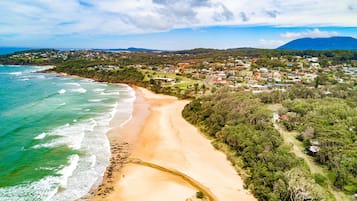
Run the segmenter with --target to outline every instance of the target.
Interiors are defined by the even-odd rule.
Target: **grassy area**
[[[163,86],[168,87],[178,87],[181,89],[186,89],[190,87],[193,87],[195,83],[201,84],[202,81],[198,80],[196,80],[179,75],[174,74],[176,73],[171,73],[169,72],[167,73],[159,71],[147,70],[142,70],[145,76],[145,81],[149,81],[150,79],[157,78],[169,78],[174,79],[176,83],[164,83]]]

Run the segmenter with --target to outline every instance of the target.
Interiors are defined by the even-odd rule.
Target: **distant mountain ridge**
[[[340,37],[320,38],[303,38],[294,40],[287,43],[277,48],[279,50],[357,50],[357,39],[356,39],[352,37],[344,37],[338,36]]]

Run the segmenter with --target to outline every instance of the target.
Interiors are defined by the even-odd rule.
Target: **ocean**
[[[0,55],[12,54],[12,53],[20,51],[30,50],[31,48],[14,47],[0,47]]]
[[[14,200],[18,201],[49,200],[69,201],[77,199],[88,193],[93,186],[99,184],[110,159],[110,146],[106,133],[113,125],[112,120],[114,116],[118,124],[124,124],[131,117],[135,95],[134,91],[129,86],[100,83],[87,79],[74,78],[35,72],[43,69],[45,67],[25,66],[0,66],[0,201]]]

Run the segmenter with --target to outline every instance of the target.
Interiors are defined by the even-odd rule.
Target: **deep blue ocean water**
[[[115,114],[123,123],[131,117],[132,105],[135,97],[132,89],[125,85],[115,85],[96,82],[86,79],[64,77],[53,74],[36,73],[44,67],[24,66],[0,66],[0,200],[73,200],[79,198],[88,192],[94,184],[99,182],[110,159],[110,148],[106,133],[113,125],[110,123]]]
[[[15,52],[27,50],[32,49],[30,48],[14,47],[0,47],[0,55],[4,55],[13,53]]]

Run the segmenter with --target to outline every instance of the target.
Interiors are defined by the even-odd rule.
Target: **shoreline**
[[[156,94],[144,88],[126,84],[134,90],[136,99],[133,104],[132,116],[124,123],[115,118],[120,113],[117,111],[110,124],[111,129],[106,134],[110,144],[111,155],[109,164],[102,176],[92,188],[92,190],[77,200],[150,200],[154,201],[163,200],[195,200],[196,192],[203,192],[212,200],[236,201],[237,197],[247,201],[256,200],[250,192],[243,188],[244,184],[241,178],[227,159],[225,154],[215,149],[207,138],[198,131],[198,129],[184,120],[180,113],[189,100],[179,100],[175,97],[166,95]],[[69,75],[65,73],[54,73],[62,76],[84,78],[77,76]],[[220,182],[216,178],[221,178]]]
[[[124,164],[131,152],[138,139],[138,135],[149,113],[149,103],[145,102],[142,95],[138,90],[136,86],[130,86],[135,92],[135,99],[133,105],[133,109],[131,117],[125,122],[119,121],[114,117],[111,121],[110,125],[112,128],[106,134],[110,144],[111,155],[110,159],[110,163],[103,175],[99,186],[93,187],[91,191],[86,195],[78,200],[101,200],[114,189],[114,182],[120,179],[118,176]]]
[[[257,200],[249,191],[243,188],[244,183],[224,154],[213,147],[210,141],[199,132],[197,128],[185,121],[180,112],[188,102],[187,100],[179,100],[175,97],[157,94],[143,88],[131,86],[135,91],[136,98],[131,119],[124,126],[116,125],[115,119],[111,120],[114,126],[107,134],[111,147],[111,161],[105,172],[100,185],[91,191],[89,195],[82,199],[89,200],[160,200],[180,200],[195,199],[196,192],[212,192],[211,200],[234,201],[238,198],[249,201]]]

